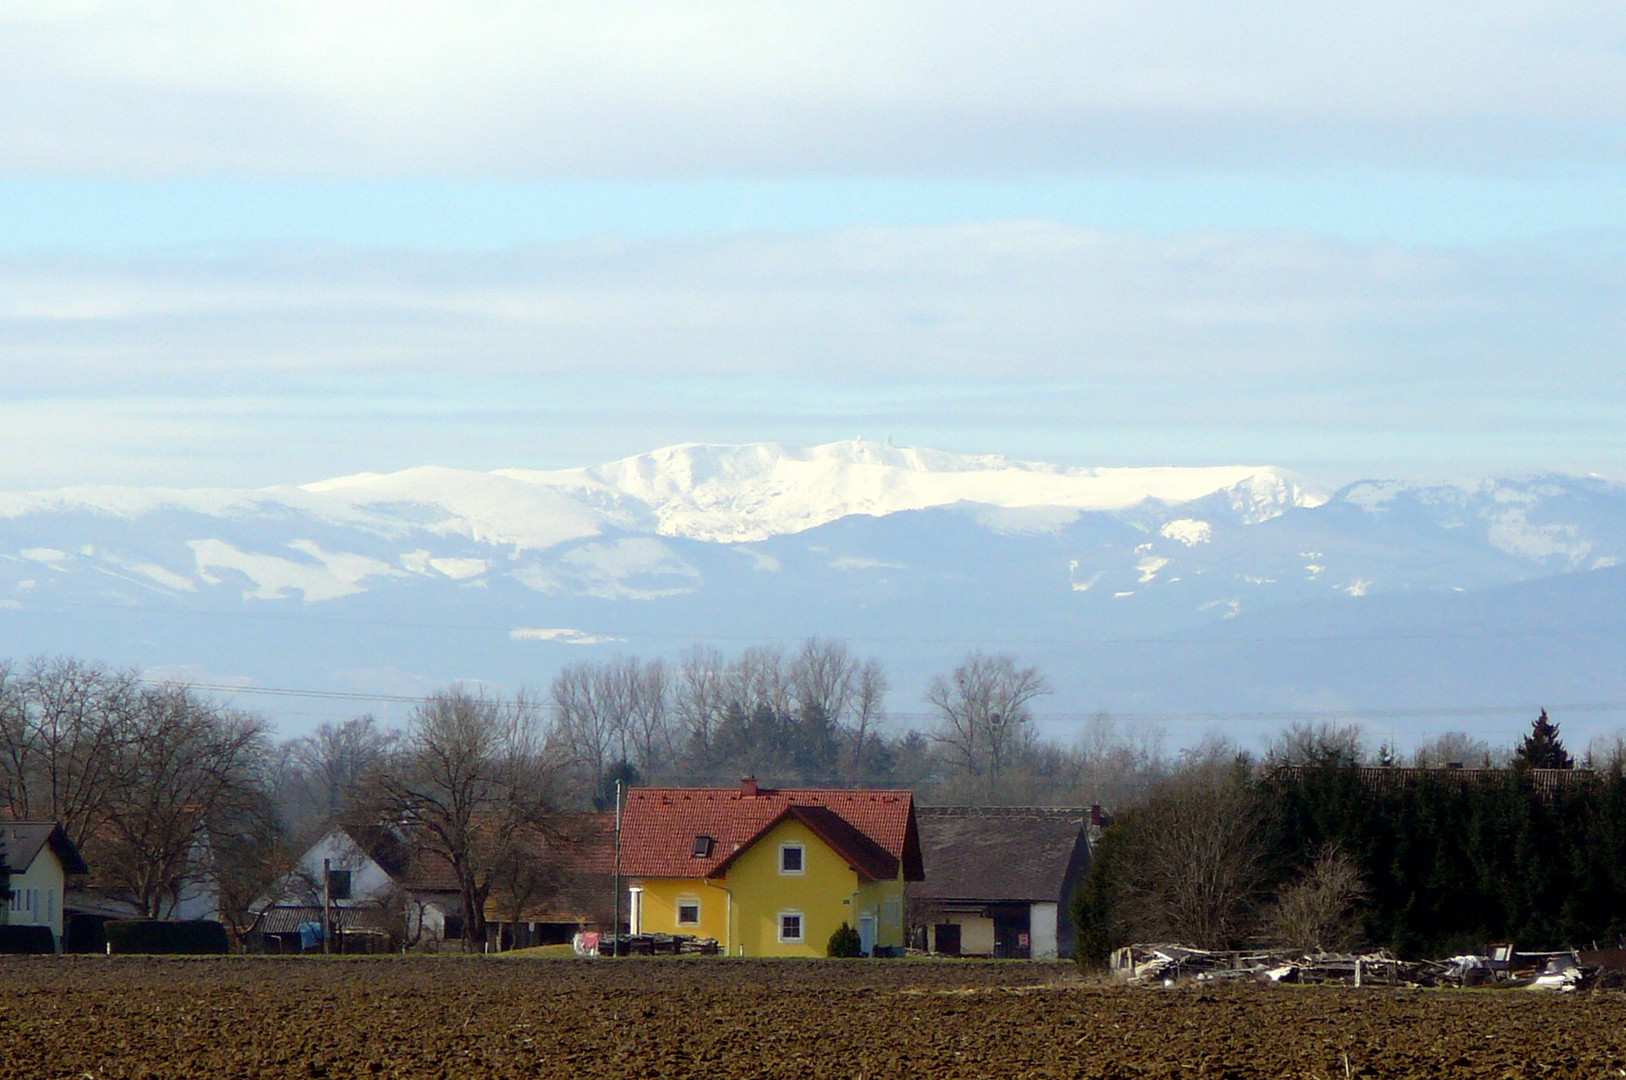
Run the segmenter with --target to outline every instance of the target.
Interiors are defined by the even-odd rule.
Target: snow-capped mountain
[[[1606,628],[1518,650],[1515,615],[1495,598],[1570,597],[1620,588],[1612,567],[1626,554],[1626,486],[1572,476],[1490,481],[1469,489],[1366,481],[1329,494],[1284,471],[1262,467],[1083,469],[897,447],[859,440],[799,450],[775,445],[671,447],[604,465],[553,471],[422,468],[250,491],[83,488],[0,496],[0,657],[62,651],[219,682],[409,696],[460,677],[504,687],[543,683],[561,663],[603,650],[672,654],[697,639],[728,649],[813,635],[842,636],[890,661],[896,711],[918,712],[918,687],[971,648],[1013,652],[1050,672],[1057,713],[1395,708],[1381,654],[1435,657],[1432,697],[1441,707],[1495,700],[1612,702],[1624,696],[1602,684],[1575,685],[1595,652],[1618,656],[1622,635]],[[1434,618],[1473,596],[1479,629]],[[1458,627],[1422,641],[1404,631],[1420,622]],[[1367,645],[1354,649],[1339,628],[1359,626]]]

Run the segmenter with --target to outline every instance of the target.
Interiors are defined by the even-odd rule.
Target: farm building
[[[923,857],[931,873],[925,880],[909,886],[908,893],[917,946],[945,955],[1045,959],[1072,956],[1073,934],[1066,903],[1089,864],[1089,828],[1092,810],[1047,807],[921,807],[916,810]]]
[[[60,825],[51,821],[8,821],[0,822],[0,858],[9,871],[10,902],[0,895],[0,924],[11,926],[42,926],[50,928],[57,951],[62,949],[64,932],[64,907],[68,874],[86,874],[87,868],[77,849]]]
[[[736,789],[633,789],[625,803],[621,841],[621,874],[628,882],[628,923],[633,934],[686,934],[716,939],[726,954],[752,956],[823,956],[832,934],[844,923],[857,931],[865,954],[904,945],[903,887],[924,877],[912,792],[883,790],[771,789],[748,778]]]
[[[385,826],[331,830],[301,855],[292,871],[253,906],[257,915],[249,937],[268,950],[297,952],[320,944],[324,901],[332,908],[335,937],[344,949],[371,951],[394,944],[433,944],[462,941],[461,895],[451,869],[438,860],[416,855],[399,831]]]

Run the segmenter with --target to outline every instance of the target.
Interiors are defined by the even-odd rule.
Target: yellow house
[[[726,954],[740,956],[824,956],[832,934],[844,923],[859,933],[863,953],[904,946],[904,884],[924,879],[912,794],[908,791],[768,789],[747,778],[738,789],[633,789],[627,796],[621,831],[621,874],[628,882],[628,925],[633,934],[685,934],[715,939]]]
[[[0,924],[14,926],[44,926],[50,928],[57,951],[62,949],[64,926],[63,906],[67,874],[84,874],[87,869],[77,849],[58,823],[47,821],[0,821],[0,859],[9,869],[9,898],[0,895]]]

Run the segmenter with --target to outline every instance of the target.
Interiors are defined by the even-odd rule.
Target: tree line
[[[165,918],[217,890],[221,909],[240,930],[249,923],[249,908],[313,841],[333,826],[388,825],[409,832],[414,850],[442,861],[457,879],[470,940],[480,939],[487,901],[495,895],[517,905],[548,886],[553,871],[539,855],[564,812],[608,807],[621,784],[731,785],[747,774],[774,785],[901,787],[946,802],[1064,802],[1077,797],[1093,771],[1123,782],[1125,760],[1040,738],[1030,706],[1049,689],[1038,671],[1007,656],[972,653],[927,690],[935,722],[905,731],[887,720],[887,675],[878,658],[856,656],[844,642],[812,637],[792,650],[765,644],[730,655],[700,644],[671,662],[626,656],[569,665],[544,690],[502,698],[454,687],[426,696],[397,727],[363,715],[278,742],[268,721],[175,683],[152,685],[130,672],[67,656],[0,663],[0,811],[15,818],[60,820],[92,868],[95,888],[133,903],[144,917]]]
[[[1137,941],[1173,941],[1219,949],[1266,943],[1328,952],[1378,945],[1408,957],[1480,952],[1497,940],[1550,948],[1619,940],[1626,928],[1626,758],[1619,745],[1593,748],[1578,769],[1544,710],[1517,746],[1496,750],[1459,735],[1435,744],[1420,746],[1404,764],[1389,746],[1367,754],[1358,727],[1297,725],[1281,736],[1261,761],[1214,746],[1162,778],[1140,799],[1125,808],[1095,846],[1093,863],[1071,906],[1083,963],[1103,963],[1114,948]]]
[[[1085,952],[1097,957],[1126,940],[1172,939],[1214,946],[1273,936],[1324,945],[1362,941],[1410,953],[1486,936],[1574,940],[1620,933],[1610,906],[1626,881],[1626,745],[1592,747],[1581,764],[1597,769],[1581,781],[1534,793],[1531,769],[1573,765],[1545,713],[1519,747],[1497,749],[1463,734],[1445,735],[1402,756],[1387,744],[1371,751],[1357,726],[1292,725],[1258,759],[1216,735],[1170,755],[1157,728],[1098,717],[1065,739],[1040,732],[1032,708],[1050,690],[1043,674],[1009,656],[972,653],[927,686],[927,722],[906,729],[888,717],[885,667],[833,640],[812,638],[793,649],[757,645],[730,656],[701,644],[672,662],[620,656],[566,666],[544,690],[501,699],[457,686],[426,696],[398,726],[363,715],[278,741],[268,721],[177,684],[150,685],[129,672],[66,656],[0,663],[0,811],[15,818],[60,820],[93,869],[95,884],[151,917],[169,917],[189,898],[216,889],[222,911],[241,930],[252,905],[313,841],[334,825],[406,829],[417,852],[441,860],[456,878],[470,940],[478,940],[493,896],[518,907],[550,886],[557,871],[544,855],[564,813],[610,806],[616,784],[731,785],[747,774],[774,785],[894,787],[913,790],[922,804],[1103,805],[1117,813],[1073,908]],[[1361,767],[1451,765],[1500,770],[1493,782],[1419,777],[1373,788]]]

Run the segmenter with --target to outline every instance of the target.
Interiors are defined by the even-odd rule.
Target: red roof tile
[[[728,862],[786,816],[795,816],[854,864],[855,869],[871,877],[891,877],[901,861],[907,881],[923,879],[912,792],[904,790],[796,789],[732,789],[635,788],[628,792],[622,820],[621,873],[627,877],[715,877]],[[696,837],[710,837],[715,841],[708,855],[696,856]]]

